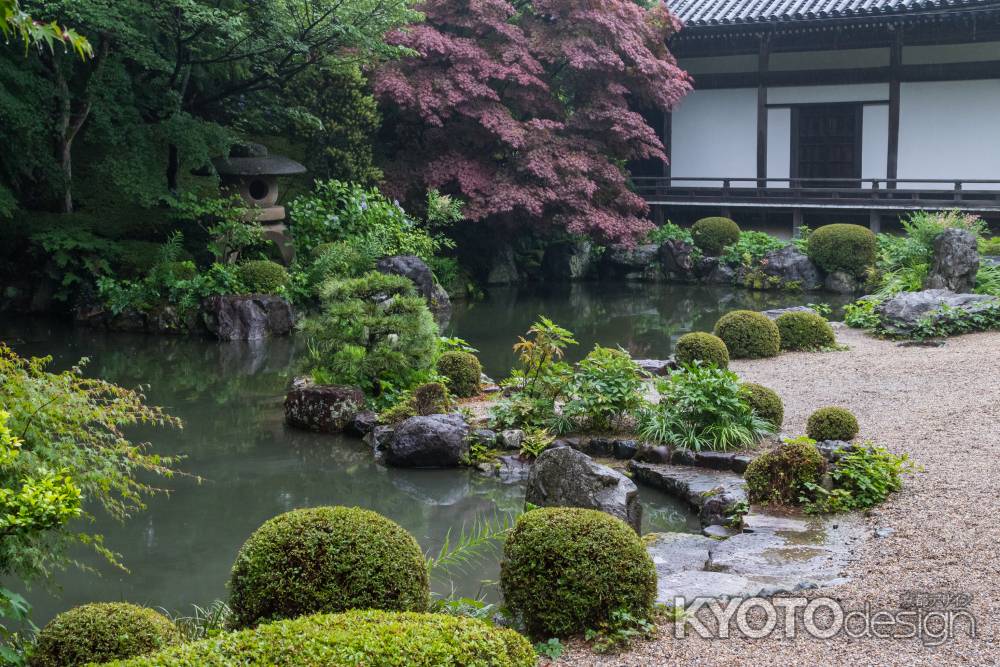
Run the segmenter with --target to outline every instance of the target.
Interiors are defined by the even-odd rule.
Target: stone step
[[[716,470],[708,468],[669,464],[642,463],[632,460],[628,467],[635,481],[654,487],[685,501],[698,512],[700,518],[705,525],[725,524],[735,505],[746,501],[743,477],[735,472]]]

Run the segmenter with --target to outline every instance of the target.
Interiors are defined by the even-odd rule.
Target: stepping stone
[[[711,547],[715,545],[715,540],[704,536],[687,533],[675,533],[671,532],[644,536],[647,546],[647,551],[652,558],[660,577],[684,570],[704,570],[709,560]]]
[[[675,605],[676,598],[683,598],[685,607],[690,605],[698,598],[709,598],[726,599],[736,597],[753,597],[758,595],[764,590],[765,585],[742,576],[720,572],[685,570],[658,578],[656,602],[671,606]]]

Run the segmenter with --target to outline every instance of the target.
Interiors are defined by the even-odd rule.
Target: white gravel
[[[874,608],[899,609],[902,591],[967,592],[973,596],[968,609],[978,620],[978,638],[970,638],[963,631],[954,639],[934,648],[916,640],[838,637],[821,641],[800,636],[795,639],[673,639],[671,626],[663,626],[656,640],[634,644],[629,651],[616,655],[594,655],[581,642],[572,642],[559,664],[582,665],[1000,665],[996,627],[1000,619],[1000,333],[984,333],[952,338],[941,348],[903,347],[840,327],[837,340],[851,347],[845,352],[784,354],[776,359],[732,362],[732,368],[746,379],[774,388],[785,400],[785,431],[800,434],[811,411],[826,404],[849,407],[858,417],[862,434],[898,453],[907,452],[924,470],[907,479],[904,489],[865,517],[871,530],[887,526],[896,530],[890,537],[868,539],[848,568],[849,583],[808,593],[838,598],[853,610],[868,603]]]

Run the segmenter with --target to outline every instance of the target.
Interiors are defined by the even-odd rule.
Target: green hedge
[[[784,410],[783,403],[779,395],[771,389],[756,383],[744,383],[741,388],[746,399],[757,415],[771,423],[779,430],[783,424]]]
[[[254,260],[239,265],[237,270],[240,279],[247,291],[254,294],[278,294],[287,286],[289,279],[288,273],[282,265],[269,260]]]
[[[459,397],[465,398],[474,396],[479,392],[482,369],[481,364],[477,357],[469,352],[459,351],[449,351],[442,354],[437,363],[437,371],[448,380],[448,385],[452,393]]]
[[[699,220],[692,225],[691,234],[695,245],[707,255],[712,256],[718,256],[726,246],[736,243],[739,239],[741,231],[736,222],[724,217],[707,217]]]
[[[729,352],[724,341],[720,338],[712,334],[701,332],[693,332],[681,336],[676,345],[675,354],[675,361],[682,366],[697,361],[704,363],[710,363],[722,369],[728,368],[729,360]]]
[[[833,440],[851,441],[858,435],[859,427],[856,417],[849,411],[843,408],[831,406],[818,409],[809,416],[807,423],[807,435],[816,441]]]
[[[807,439],[797,439],[786,443],[755,458],[748,466],[744,474],[748,499],[750,503],[797,505],[808,484],[817,484],[826,470],[826,460],[816,447],[814,442]]]
[[[79,606],[58,615],[44,627],[39,634],[29,664],[33,667],[69,667],[129,658],[154,652],[181,641],[180,631],[170,620],[154,610],[126,603],[95,603]]]
[[[778,356],[780,350],[780,333],[775,323],[761,313],[745,310],[736,310],[723,315],[715,325],[714,334],[724,341],[731,358],[762,358]]]
[[[233,567],[230,581],[232,626],[242,628],[273,620],[296,617],[319,612],[337,612],[355,608],[420,611],[427,609],[429,595],[428,574],[424,557],[415,539],[396,523],[374,512],[358,508],[336,507],[318,507],[291,511],[266,521],[242,546]]]
[[[807,254],[820,268],[827,272],[844,271],[859,277],[875,264],[877,249],[877,239],[870,229],[859,225],[845,224],[832,224],[818,228],[809,235],[807,246]]]
[[[656,571],[653,562],[633,529],[617,518],[596,510],[557,507],[531,510],[521,516],[505,544],[500,581],[505,603],[513,611],[521,615],[530,634],[539,637],[565,637],[598,627],[613,611],[624,610],[638,617],[649,617],[656,592]]]
[[[832,347],[836,342],[833,330],[828,322],[821,316],[814,312],[796,311],[782,314],[776,319],[775,323],[779,331],[781,342],[781,349],[790,351],[813,350]]]
[[[486,622],[465,617],[423,613],[359,610],[335,615],[318,615],[278,622],[177,647],[149,656],[112,664],[118,667],[231,667],[235,665],[279,665],[286,667],[535,667],[536,655],[530,643],[515,631],[494,626]]]

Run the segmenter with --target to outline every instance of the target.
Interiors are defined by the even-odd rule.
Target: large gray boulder
[[[411,280],[414,284],[418,292],[426,301],[439,326],[443,329],[450,320],[452,309],[450,299],[446,291],[434,281],[433,273],[423,260],[416,256],[410,255],[396,255],[383,258],[377,262],[376,268],[379,272],[403,276]]]
[[[515,283],[519,281],[520,277],[515,260],[513,248],[508,244],[503,244],[498,247],[492,259],[492,264],[486,279],[486,285],[502,285]]]
[[[777,277],[784,283],[798,282],[804,290],[815,290],[823,287],[823,281],[818,269],[808,256],[791,244],[780,249],[772,251],[766,254],[761,262],[762,270],[766,275]]]
[[[924,286],[929,289],[948,289],[958,293],[971,292],[975,284],[980,262],[976,236],[969,231],[950,227],[937,236],[933,244],[933,263]]]
[[[208,331],[221,341],[258,340],[270,337],[289,335],[294,325],[294,314],[291,304],[282,297],[270,295],[217,295],[205,299],[201,305],[202,322]]]
[[[842,294],[853,294],[858,292],[860,288],[860,283],[855,277],[848,273],[843,271],[835,271],[828,274],[824,282],[824,287],[829,291]]]
[[[592,261],[591,244],[586,241],[569,241],[556,243],[548,246],[545,251],[542,262],[542,271],[545,278],[552,281],[568,281],[584,279],[590,270]]]
[[[694,250],[694,246],[683,241],[679,240],[667,240],[659,247],[659,256],[664,272],[683,276],[691,273],[695,267],[695,263],[692,257]]]
[[[988,295],[972,294],[958,294],[946,289],[932,289],[918,292],[903,292],[886,301],[875,309],[886,326],[900,333],[904,333],[914,330],[920,321],[926,318],[932,319],[944,309],[959,309],[969,313],[975,313],[1000,304],[1000,298]]]
[[[421,468],[435,468],[456,467],[462,464],[469,451],[468,437],[470,428],[460,414],[437,414],[409,418],[397,427],[392,437],[381,451],[384,461],[390,466]]]
[[[362,390],[357,387],[341,385],[317,385],[309,378],[298,378],[293,383],[292,389],[287,393],[284,404],[285,419],[289,426],[326,433],[338,433],[348,429],[364,408],[365,396]]]
[[[599,510],[621,519],[640,532],[642,511],[637,486],[624,475],[606,466],[596,463],[587,455],[570,447],[549,448],[537,458],[529,474],[525,501],[540,506],[574,507]]]

